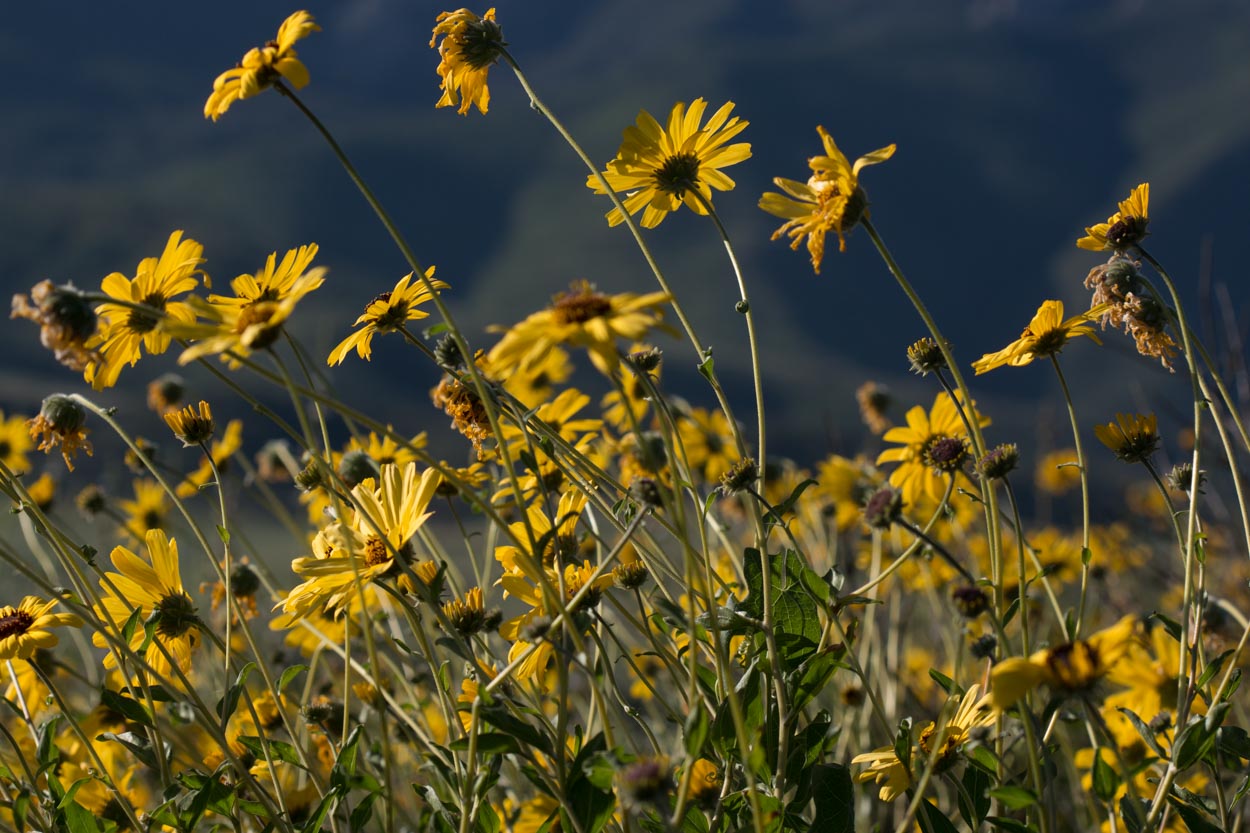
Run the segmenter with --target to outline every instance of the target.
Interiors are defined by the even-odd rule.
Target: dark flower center
[[[371,303],[383,302],[388,304],[387,308],[375,317],[374,326],[379,332],[391,332],[399,329],[407,319],[409,304],[407,300],[401,298],[394,303],[390,303],[392,293],[386,292],[377,296]]]
[[[142,514],[139,518],[140,523],[145,531],[160,528],[163,520],[163,513],[155,509],[149,509]]]
[[[926,464],[943,473],[951,473],[961,468],[968,456],[967,443],[962,439],[939,435],[929,440],[922,453],[922,458]]]
[[[127,328],[136,334],[145,334],[154,330],[159,321],[159,317],[146,311],[131,308],[127,320]],[[157,309],[164,310],[167,299],[162,293],[156,292],[146,296],[141,300],[141,304]]]
[[[1111,225],[1106,234],[1106,238],[1113,248],[1120,250],[1127,248],[1141,241],[1147,235],[1148,219],[1134,216],[1123,217],[1123,218]]]
[[[572,293],[563,293],[554,300],[553,309],[557,322],[561,324],[581,324],[594,318],[606,316],[611,310],[611,301],[606,295],[589,290]]]
[[[155,612],[157,616],[157,632],[162,636],[170,639],[179,637],[186,633],[196,622],[196,610],[192,601],[185,593],[179,592],[165,596],[155,605]]]
[[[1058,354],[1066,342],[1068,334],[1065,329],[1053,329],[1036,337],[1032,352],[1038,357],[1046,357]]]
[[[12,450],[12,444],[7,440],[0,440],[0,458],[4,458],[8,456]]]
[[[4,639],[9,637],[26,633],[34,622],[33,616],[27,611],[15,609],[10,613],[0,617],[0,639]]]
[[[235,330],[246,348],[257,350],[263,349],[273,344],[281,333],[281,323],[271,323],[278,309],[278,305],[271,301],[259,301],[245,308],[241,313],[236,323]],[[250,334],[246,331],[253,327],[257,327]]]
[[[668,157],[654,173],[656,184],[660,191],[679,197],[683,196],[687,191],[695,189],[699,182],[700,163],[697,154],[689,151]]]
[[[463,61],[473,69],[479,70],[495,62],[499,56],[500,47],[506,45],[503,40],[501,27],[494,20],[482,19],[466,22],[461,32],[449,36],[448,40],[453,41]]]

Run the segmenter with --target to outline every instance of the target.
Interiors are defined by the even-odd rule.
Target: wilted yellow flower
[[[1036,652],[1028,658],[1013,657],[1002,660],[992,669],[990,698],[994,709],[1000,712],[1008,709],[1038,685],[1045,684],[1058,691],[1071,693],[1083,691],[1107,675],[1121,658],[1125,656],[1136,637],[1139,621],[1134,615],[1124,616],[1117,624],[1092,635],[1087,639],[1064,643]]]
[[[729,101],[711,116],[706,125],[700,125],[707,105],[705,99],[697,98],[688,109],[683,101],[675,104],[664,127],[646,110],[641,110],[634,125],[626,128],[617,156],[609,162],[602,175],[614,192],[626,192],[624,207],[631,215],[645,207],[641,223],[644,228],[653,228],[684,203],[697,214],[705,216],[712,199],[712,189],[730,191],[736,184],[720,170],[751,157],[750,143],[725,144],[748,126],[748,122],[728,117],[735,105]],[[625,218],[615,207],[606,215],[611,227],[620,224]],[[606,193],[597,176],[590,175],[586,185],[598,194]]]
[[[1141,183],[1131,191],[1129,197],[1118,205],[1119,210],[1104,222],[1086,228],[1087,236],[1077,240],[1077,246],[1084,249],[1096,251],[1111,249],[1122,251],[1131,247],[1148,235],[1149,216],[1148,218],[1149,183]]]
[[[38,449],[48,454],[55,448],[60,448],[64,462],[69,470],[73,471],[73,459],[81,448],[90,457],[93,453],[92,444],[85,438],[90,431],[85,427],[86,413],[82,406],[69,397],[62,394],[54,394],[44,398],[39,415],[26,421],[30,439],[38,441]]]
[[[235,100],[251,98],[284,77],[297,89],[301,89],[309,83],[309,73],[303,63],[298,60],[294,46],[295,42],[320,29],[308,11],[298,11],[286,18],[280,26],[276,39],[248,51],[239,64],[218,76],[204,108],[204,116],[215,121],[228,110]]]
[[[587,280],[572,283],[570,291],[557,294],[549,308],[533,314],[510,328],[488,354],[490,371],[496,375],[506,375],[518,368],[524,370],[542,361],[550,350],[559,345],[587,348],[594,366],[609,376],[620,364],[616,339],[639,340],[662,324],[662,306],[671,299],[664,291],[644,294],[625,293],[609,296],[599,292]]]
[[[776,177],[773,182],[786,193],[766,192],[760,199],[759,206],[763,211],[788,220],[772,234],[773,241],[784,234],[791,238],[791,248],[796,250],[805,237],[815,274],[819,274],[824,252],[826,235],[831,229],[838,235],[840,251],[845,251],[845,236],[867,213],[868,203],[866,195],[858,181],[858,174],[864,167],[886,161],[894,154],[896,147],[893,143],[861,157],[852,165],[823,127],[817,127],[826,155],[812,157],[808,162],[813,173],[806,183]]]
[[[102,324],[100,331],[87,342],[86,346],[101,353],[104,360],[87,363],[83,377],[97,390],[114,386],[124,364],[132,366],[140,359],[142,346],[152,355],[162,354],[168,347],[172,336],[161,326],[162,318],[189,323],[194,320],[194,312],[188,304],[171,301],[174,297],[195,288],[203,259],[203,245],[191,239],[182,239],[183,232],[179,230],[171,234],[160,258],[145,258],[139,263],[133,280],[117,272],[104,277],[101,287],[103,292],[123,303],[103,303],[98,310]],[[141,305],[154,309],[151,314],[132,305]]]
[[[413,281],[413,273],[409,273],[396,284],[393,290],[380,294],[366,305],[364,313],[355,320],[355,325],[366,325],[351,334],[334,348],[327,359],[328,365],[337,365],[343,362],[350,351],[355,349],[359,357],[367,360],[371,360],[371,343],[374,336],[399,331],[407,321],[426,318],[430,314],[419,308],[432,297],[421,281]],[[438,291],[449,287],[445,282],[432,280],[435,268],[431,266],[424,274]]]
[[[45,348],[53,351],[57,361],[75,371],[81,372],[90,361],[100,361],[100,355],[86,347],[86,343],[96,332],[98,321],[97,313],[83,295],[71,285],[57,286],[47,279],[33,286],[29,298],[23,294],[13,295],[11,305],[11,318],[24,318],[40,325],[40,341]]]
[[[23,598],[17,606],[7,605],[0,608],[0,660],[29,659],[37,649],[46,649],[55,646],[59,641],[57,636],[49,628],[65,626],[79,627],[83,623],[76,615],[68,613],[50,613],[59,600],[55,599],[46,602],[31,594]]]
[[[490,8],[481,18],[464,7],[454,12],[443,12],[437,17],[430,44],[431,48],[438,46],[440,61],[437,72],[440,77],[443,94],[435,107],[455,106],[460,98],[458,113],[467,114],[471,106],[476,105],[482,114],[487,113],[490,97],[487,81],[489,69],[498,59],[501,48],[505,46],[500,26],[495,22],[495,8]],[[440,34],[444,40],[438,42]]]
[[[1015,341],[996,353],[986,354],[971,365],[978,375],[1005,365],[1017,367],[1029,364],[1036,358],[1045,358],[1058,354],[1069,339],[1085,335],[1097,344],[1102,342],[1095,333],[1091,322],[1103,314],[1105,306],[1096,307],[1063,321],[1063,302],[1058,300],[1046,300],[1041,306],[1020,337]]]

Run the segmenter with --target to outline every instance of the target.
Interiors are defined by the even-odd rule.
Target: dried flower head
[[[1154,297],[1141,274],[1137,262],[1117,254],[1106,263],[1093,268],[1084,281],[1085,288],[1094,290],[1091,300],[1091,308],[1102,308],[1101,324],[1104,328],[1109,324],[1114,327],[1123,327],[1124,331],[1133,337],[1139,354],[1158,359],[1164,367],[1172,370],[1172,359],[1177,351],[1176,341],[1165,331],[1170,318],[1168,310]]]
[[[40,412],[36,417],[27,421],[31,437],[38,442],[38,449],[47,453],[59,446],[68,470],[73,471],[72,459],[80,448],[91,457],[93,452],[91,444],[86,438],[89,431],[85,428],[86,412],[84,408],[68,396],[61,394],[53,394],[43,400]]]
[[[447,375],[431,393],[433,404],[443,409],[446,414],[452,418],[452,426],[471,442],[480,460],[484,459],[489,454],[483,449],[482,442],[493,435],[486,410],[475,390],[458,379]]]
[[[758,466],[753,458],[747,457],[739,460],[728,469],[720,478],[720,490],[722,494],[728,497],[744,492],[752,488],[759,478],[759,471]]]
[[[1180,462],[1173,466],[1166,476],[1166,481],[1169,487],[1177,491],[1189,494],[1194,485],[1194,470],[1191,462]],[[1198,494],[1202,494],[1202,486],[1206,480],[1205,471],[1199,470],[1196,477]]]
[[[887,387],[870,380],[862,384],[856,391],[856,398],[862,420],[872,434],[881,435],[892,426],[892,421],[885,415],[892,402],[892,398]]]
[[[1018,447],[1014,444],[1000,444],[985,454],[977,463],[977,470],[985,477],[992,480],[1003,478],[1017,466],[1019,459]]]
[[[71,285],[57,286],[45,279],[34,286],[29,297],[19,294],[12,296],[11,318],[24,318],[40,325],[40,341],[45,348],[53,351],[58,362],[75,371],[83,371],[89,362],[100,360],[99,352],[86,348],[86,342],[96,332],[98,320],[96,312],[78,290]]]
[[[887,529],[899,519],[904,504],[901,492],[889,486],[883,486],[872,493],[865,504],[863,512],[865,523],[873,529]]]

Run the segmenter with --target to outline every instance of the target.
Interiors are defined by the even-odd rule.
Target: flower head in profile
[[[301,89],[309,83],[309,71],[298,58],[293,45],[299,40],[320,29],[308,11],[298,11],[286,18],[279,28],[276,39],[248,51],[237,66],[226,71],[217,77],[204,108],[204,116],[215,121],[228,110],[235,101],[253,97],[283,78],[290,82],[296,89]]]
[[[125,547],[117,546],[110,555],[116,572],[107,573],[101,584],[101,601],[95,613],[117,637],[128,619],[138,610],[140,622],[154,620],[153,638],[148,641],[144,624],[136,628],[130,638],[129,649],[137,653],[147,644],[143,657],[157,678],[168,678],[171,671],[170,659],[183,674],[190,671],[192,654],[200,642],[199,621],[194,603],[183,587],[180,572],[177,544],[162,531],[153,529],[146,532],[145,541],[148,559],[142,558]],[[117,668],[117,652],[110,651],[103,660],[106,668]],[[93,635],[94,645],[108,648],[110,643],[101,632]]]
[[[1008,709],[1035,687],[1044,684],[1059,692],[1078,693],[1088,689],[1108,674],[1125,655],[1138,637],[1139,621],[1134,615],[1124,617],[1114,625],[1085,639],[1064,643],[1036,652],[1027,658],[1013,657],[1002,660],[991,671],[990,701],[994,709],[1000,713]]]
[[[202,275],[203,245],[189,238],[183,239],[181,230],[171,233],[161,256],[143,259],[138,265],[135,278],[129,279],[120,273],[113,273],[103,278],[101,290],[120,303],[105,302],[98,309],[102,324],[98,333],[86,342],[86,347],[100,353],[103,360],[88,362],[83,377],[97,390],[114,386],[124,365],[136,365],[144,347],[152,355],[162,354],[168,347],[172,336],[161,325],[163,320],[190,322],[194,320],[194,312],[186,303],[172,301],[174,297],[197,288],[197,276]]]
[[[353,348],[358,356],[366,360],[371,360],[371,345],[373,337],[399,331],[407,321],[427,318],[429,313],[420,308],[433,297],[421,281],[413,281],[414,273],[409,273],[396,284],[393,290],[380,294],[367,304],[363,313],[355,321],[356,326],[364,324],[336,346],[329,355],[327,363],[331,365],[341,364]],[[435,267],[430,267],[424,275],[436,290],[448,289],[446,282],[433,280]]]
[[[1117,414],[1116,421],[1106,424],[1095,425],[1094,430],[1096,437],[1122,461],[1132,463],[1146,461],[1157,449],[1160,442],[1156,415],[1124,414]]]
[[[178,362],[183,365],[207,355],[222,354],[231,367],[237,367],[240,359],[255,351],[270,347],[281,335],[283,326],[301,300],[324,283],[325,266],[306,270],[318,248],[315,244],[288,251],[280,265],[275,266],[276,252],[270,255],[264,268],[255,275],[241,275],[232,281],[235,297],[212,295],[206,301],[197,297],[188,300],[196,317],[188,321],[165,321],[162,326],[172,335],[195,342],[180,355]]]
[[[617,339],[638,340],[662,325],[662,307],[671,297],[663,292],[644,294],[624,293],[610,296],[599,292],[587,280],[572,283],[569,291],[557,294],[548,308],[534,314],[508,329],[500,342],[493,347],[488,355],[490,370],[497,374],[509,374],[518,369],[523,372],[541,362],[557,344],[586,348],[596,368],[610,376],[620,364]]]
[[[454,12],[443,12],[437,17],[430,44],[431,49],[437,45],[440,57],[437,73],[441,79],[442,96],[435,107],[456,106],[459,102],[458,113],[464,116],[474,104],[483,115],[488,111],[490,96],[487,81],[489,69],[498,60],[501,49],[506,45],[493,7],[480,17],[467,9],[462,8]]]
[[[646,228],[658,226],[668,213],[675,211],[684,203],[697,214],[706,215],[712,199],[712,189],[730,191],[736,184],[720,170],[751,157],[750,143],[726,144],[750,124],[730,115],[735,105],[729,101],[713,114],[705,125],[701,125],[707,103],[700,97],[687,108],[685,102],[678,102],[671,111],[666,125],[662,125],[645,110],[640,111],[635,124],[625,129],[618,155],[609,162],[602,175],[613,192],[625,192],[624,207],[632,215],[644,208],[641,225]],[[593,175],[587,178],[587,186],[599,194],[606,193],[598,177]],[[610,225],[615,226],[624,221],[624,216],[615,208],[606,215]]]
[[[962,470],[969,457],[966,428],[956,403],[946,392],[937,394],[933,407],[928,412],[921,406],[915,406],[905,414],[906,425],[893,427],[882,436],[885,441],[899,444],[899,447],[886,449],[878,456],[877,463],[895,462],[901,464],[890,474],[889,483],[901,491],[904,502],[912,506],[925,497],[936,503],[942,499],[947,476]],[[990,424],[989,418],[980,416],[973,403],[963,405],[969,419],[976,420],[981,427]]]
[[[201,400],[197,407],[188,405],[183,410],[173,410],[163,414],[163,419],[177,438],[183,443],[184,447],[201,445],[211,439],[214,431],[214,423],[209,403]]]
[[[50,613],[58,600],[44,601],[34,596],[25,596],[17,606],[7,605],[0,607],[0,660],[29,659],[36,650],[50,648],[58,644],[58,636],[49,629],[64,626],[78,627],[83,623],[76,615],[68,613]]]
[[[1119,203],[1117,212],[1105,222],[1086,228],[1086,236],[1077,240],[1077,246],[1084,249],[1096,251],[1108,250],[1123,251],[1137,244],[1148,235],[1149,218],[1148,213],[1149,191],[1149,183],[1142,183],[1133,189],[1127,199]]]
[[[281,606],[285,613],[304,616],[318,609],[335,610],[345,608],[356,595],[356,582],[367,583],[397,574],[401,563],[411,563],[414,555],[412,538],[431,514],[427,509],[441,479],[437,469],[428,469],[418,478],[415,462],[403,466],[387,465],[382,467],[380,479],[368,478],[351,490],[354,507],[346,521],[333,523],[320,531],[313,543],[314,556],[295,559],[291,568],[306,580],[291,591]]]
[[[852,165],[823,127],[817,127],[826,154],[810,158],[809,163],[812,173],[806,183],[776,177],[773,182],[785,193],[767,192],[760,199],[759,206],[763,211],[788,220],[771,235],[774,240],[785,234],[791,238],[791,248],[796,249],[805,238],[815,273],[819,274],[824,252],[826,234],[832,230],[838,235],[840,251],[845,251],[845,236],[867,213],[868,202],[857,176],[864,167],[886,161],[895,153],[896,145],[892,144],[860,157]]]
[[[1060,300],[1046,300],[1041,306],[1019,338],[998,352],[986,354],[972,365],[978,375],[1006,365],[1017,367],[1029,364],[1036,358],[1045,358],[1058,354],[1070,339],[1085,335],[1097,344],[1101,344],[1091,322],[1103,314],[1105,306],[1095,307],[1074,317],[1063,320],[1064,305]]]

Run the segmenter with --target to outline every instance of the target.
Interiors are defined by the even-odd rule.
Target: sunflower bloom
[[[498,59],[501,50],[506,44],[502,37],[502,30],[495,20],[495,8],[490,8],[481,18],[467,9],[462,8],[454,12],[442,12],[437,18],[429,46],[438,48],[440,61],[437,72],[441,79],[442,96],[435,107],[456,106],[459,100],[458,114],[465,115],[473,105],[483,114],[487,113],[490,97],[487,81],[489,69]]]
[[[928,412],[921,406],[915,406],[905,414],[906,425],[893,427],[882,436],[886,442],[898,443],[901,447],[885,449],[878,457],[877,464],[891,462],[900,464],[889,477],[890,484],[900,490],[904,502],[912,506],[924,497],[936,503],[941,500],[945,489],[946,476],[962,470],[969,457],[967,431],[955,402],[946,392],[937,394],[933,407]],[[968,417],[983,427],[991,423],[989,418],[981,416],[973,404],[964,408]]]
[[[534,314],[510,328],[488,354],[491,372],[501,375],[509,374],[518,369],[524,372],[542,362],[550,351],[559,344],[586,348],[595,367],[609,376],[619,367],[618,338],[634,341],[644,338],[651,331],[662,326],[662,307],[671,297],[663,292],[643,294],[625,293],[609,296],[599,292],[588,281],[578,281],[571,285],[570,290],[556,295],[550,307]]]
[[[823,127],[817,127],[826,154],[810,158],[809,163],[812,173],[806,183],[776,177],[773,182],[785,193],[767,192],[760,198],[759,207],[766,212],[788,220],[772,234],[773,241],[786,234],[791,240],[791,248],[796,250],[805,238],[815,274],[819,274],[825,248],[825,237],[831,229],[839,238],[839,251],[845,251],[845,236],[867,213],[868,201],[857,177],[864,167],[886,161],[895,153],[896,145],[891,144],[859,158],[852,165]]]
[[[646,110],[640,111],[635,124],[625,129],[618,155],[609,162],[602,175],[613,192],[625,192],[624,207],[632,215],[645,208],[640,225],[651,229],[684,203],[697,214],[706,215],[712,199],[712,189],[729,192],[736,184],[720,170],[751,158],[750,143],[726,144],[748,126],[748,122],[729,116],[735,105],[729,101],[713,114],[705,126],[701,124],[707,103],[699,97],[687,109],[684,101],[675,104],[664,127]],[[611,227],[624,221],[624,215],[615,207],[606,215]],[[596,175],[587,178],[587,186],[598,194],[606,193]]]
[[[320,29],[308,11],[298,11],[286,18],[280,26],[275,40],[270,41],[262,47],[254,47],[246,53],[239,64],[218,76],[204,108],[204,116],[215,121],[228,110],[235,101],[253,97],[283,78],[300,90],[310,82],[308,70],[298,58],[294,46],[297,41]]]
[[[400,331],[407,321],[427,318],[429,313],[419,308],[433,297],[421,281],[413,281],[414,273],[409,273],[396,284],[393,290],[380,294],[366,305],[364,313],[357,318],[354,325],[366,325],[356,330],[333,349],[327,360],[328,365],[340,365],[354,348],[359,358],[371,360],[371,344],[374,336]],[[424,274],[436,290],[449,288],[445,282],[432,280],[435,267],[430,267]]]
[[[36,650],[52,648],[58,643],[58,636],[49,629],[64,626],[78,627],[83,623],[76,615],[68,613],[50,613],[58,600],[43,601],[34,595],[24,597],[17,606],[7,605],[0,608],[0,660],[30,659]]]
[[[1104,314],[1106,306],[1098,306],[1066,320],[1063,319],[1064,304],[1060,300],[1046,300],[1041,306],[1019,338],[998,352],[986,354],[972,365],[977,375],[1006,365],[1018,367],[1030,364],[1034,359],[1050,357],[1059,353],[1069,339],[1085,335],[1097,344],[1102,344],[1090,322]]]
[[[145,258],[138,265],[135,279],[129,279],[119,273],[113,273],[104,278],[101,286],[102,292],[124,303],[103,303],[98,310],[101,321],[101,330],[85,344],[88,349],[98,350],[103,361],[92,361],[85,366],[84,377],[97,390],[113,386],[116,382],[123,365],[135,366],[144,346],[151,355],[162,354],[168,347],[172,336],[162,325],[162,316],[171,321],[193,322],[195,314],[189,305],[171,300],[176,296],[196,288],[198,275],[204,274],[199,267],[203,262],[203,245],[191,239],[183,239],[181,230],[171,233],[164,250],[158,258]],[[152,308],[152,313],[133,307],[137,304]]]
[[[149,559],[143,559],[123,546],[115,547],[110,556],[117,572],[107,573],[101,584],[101,602],[96,612],[103,622],[118,633],[135,611],[139,611],[139,622],[155,618],[154,635],[144,654],[145,661],[157,678],[168,678],[171,672],[170,658],[183,674],[190,672],[192,654],[200,642],[199,621],[194,604],[182,586],[176,541],[154,528],[144,536]],[[147,640],[144,625],[139,625],[131,636],[129,649],[137,653]],[[117,654],[111,650],[104,659],[105,667],[111,669],[118,666]],[[108,647],[109,643],[101,633],[95,633],[92,642],[99,647]]]
[[[1127,199],[1119,203],[1117,212],[1105,222],[1086,228],[1086,236],[1077,240],[1077,247],[1094,251],[1112,250],[1123,251],[1138,243],[1148,235],[1149,216],[1148,218],[1149,183],[1142,183],[1133,189]]]
[[[1086,690],[1107,675],[1127,653],[1137,637],[1139,623],[1135,615],[1124,616],[1117,624],[1092,635],[1087,639],[1062,644],[1036,652],[1028,658],[1014,657],[1003,660],[992,669],[990,698],[994,709],[1000,713],[1008,709],[1038,685],[1045,684],[1053,690],[1074,693]]]
[[[355,506],[347,522],[331,524],[320,531],[313,542],[314,557],[297,558],[291,568],[306,580],[294,589],[280,605],[285,613],[303,617],[319,609],[336,611],[348,606],[356,594],[357,579],[364,584],[390,576],[398,571],[400,562],[411,563],[414,553],[411,539],[432,513],[426,511],[441,479],[436,469],[428,469],[418,478],[415,462],[402,467],[391,465],[383,466],[379,480],[369,477],[350,491]]]

